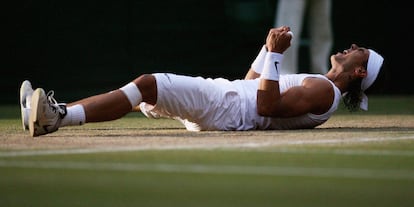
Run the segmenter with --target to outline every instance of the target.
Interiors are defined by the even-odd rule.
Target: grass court
[[[323,125],[311,130],[219,132],[188,132],[176,121],[165,119],[156,120],[144,118],[140,113],[132,113],[121,119],[111,122],[88,124],[78,127],[65,127],[49,135],[33,138],[22,129],[18,104],[11,106],[0,106],[0,206],[146,206],[198,206],[238,206],[365,206],[411,206],[414,202],[414,96],[371,96],[370,101],[370,110],[366,112],[349,113],[342,109]]]

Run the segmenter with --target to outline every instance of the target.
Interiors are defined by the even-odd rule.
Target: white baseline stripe
[[[345,168],[336,168],[294,167],[272,166],[244,166],[214,165],[184,164],[177,165],[169,164],[144,164],[122,163],[66,162],[44,161],[0,161],[0,167],[48,169],[61,169],[84,170],[115,171],[151,172],[174,173],[186,173],[209,174],[228,174],[232,175],[237,174],[259,176],[265,175],[270,176],[288,176],[311,177],[334,178],[372,179],[391,180],[414,180],[414,170],[388,170]]]
[[[279,146],[298,145],[330,144],[349,143],[378,142],[405,140],[414,140],[414,136],[406,136],[404,137],[386,137],[366,138],[338,139],[303,140],[277,140],[274,142],[255,142],[223,144],[213,144],[207,146],[203,144],[176,145],[156,146],[143,146],[99,148],[75,149],[42,150],[29,150],[5,152],[0,152],[0,157],[36,156],[66,154],[88,154],[93,153],[116,152],[138,151],[149,150],[163,150],[198,149],[202,150],[223,149],[253,149],[265,147]],[[396,151],[370,151],[365,153],[361,151],[339,151],[339,150],[333,153],[342,154],[376,155],[374,154],[382,155],[411,156],[413,156],[414,152]],[[296,150],[285,150],[285,152],[293,152]],[[283,153],[283,150],[278,151]],[[307,151],[308,153],[312,151]],[[276,149],[275,152],[278,152]]]
[[[279,149],[260,150],[256,150],[257,152],[272,153],[276,153],[297,154],[322,154],[339,155],[360,156],[358,155],[367,156],[393,156],[410,157],[414,157],[414,151],[402,150],[368,150],[370,149],[363,150],[341,149],[328,150],[326,149],[295,149],[285,148],[281,148]]]

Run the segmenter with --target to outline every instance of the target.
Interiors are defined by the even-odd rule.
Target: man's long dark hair
[[[359,110],[360,103],[362,99],[362,92],[361,88],[362,78],[358,78],[360,79],[356,79],[349,84],[347,92],[342,98],[345,106],[350,112],[354,112]]]

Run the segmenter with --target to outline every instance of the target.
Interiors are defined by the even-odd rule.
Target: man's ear
[[[355,68],[354,72],[355,76],[362,78],[365,78],[367,75],[367,71],[364,67],[360,66],[356,68]]]

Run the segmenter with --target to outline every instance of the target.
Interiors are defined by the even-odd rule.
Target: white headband
[[[369,56],[367,64],[367,75],[366,77],[362,79],[361,88],[363,92],[362,93],[362,99],[360,104],[360,108],[366,111],[368,110],[368,98],[364,92],[367,89],[371,86],[376,79],[381,68],[384,58],[372,49],[368,49],[369,51]]]

